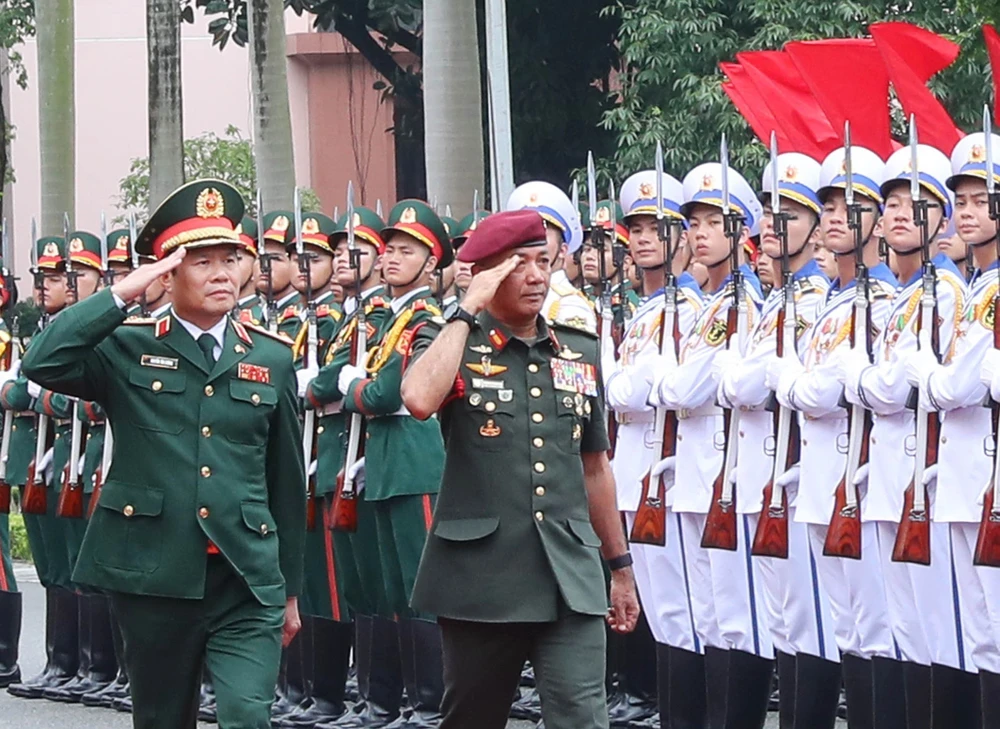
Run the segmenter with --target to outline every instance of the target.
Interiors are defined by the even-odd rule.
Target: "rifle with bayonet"
[[[70,397],[71,438],[68,463],[61,474],[61,489],[57,503],[56,516],[64,518],[80,518],[84,517],[83,498],[83,490],[80,480],[79,468],[80,462],[80,451],[83,440],[83,425],[79,410],[80,404],[78,398]],[[67,284],[74,303],[79,302],[79,288],[78,284],[79,272],[74,269],[70,239],[68,214],[64,213],[64,238],[66,245],[65,265]]]
[[[774,409],[774,456],[772,476],[763,491],[763,503],[751,550],[752,555],[788,559],[788,514],[787,493],[778,478],[799,461],[799,433],[798,420],[794,411],[781,405],[773,398],[769,405]],[[780,180],[776,136],[772,131],[770,152],[771,160],[771,185],[770,202],[774,233],[780,242],[781,252],[780,261],[783,304],[777,315],[777,332],[776,353],[778,358],[796,357],[796,314],[793,276],[790,267],[787,224],[789,217],[781,208]]]
[[[658,345],[661,356],[669,353],[675,359],[679,355],[681,334],[679,326],[677,281],[672,269],[673,254],[679,244],[682,228],[679,220],[666,218],[663,207],[663,159],[662,146],[658,141],[655,160],[657,208],[656,212],[657,236],[663,248],[664,258],[664,276],[662,321],[658,333]],[[654,461],[642,479],[642,492],[629,538],[631,542],[636,543],[664,546],[666,542],[666,490],[662,474],[653,475],[658,461]],[[676,455],[678,421],[676,412],[667,408],[657,407],[654,415],[653,448],[659,455],[659,462]]]
[[[22,513],[42,515],[47,513],[48,498],[46,485],[44,481],[44,469],[41,473],[38,468],[43,460],[48,440],[49,417],[42,412],[36,416],[36,441],[34,457],[29,466],[22,498],[21,507]],[[33,283],[39,299],[40,316],[38,326],[38,333],[44,330],[50,318],[46,307],[45,284],[45,276],[39,264],[36,228],[35,220],[33,218],[31,224],[32,254],[32,267]]]
[[[823,555],[860,560],[862,547],[861,518],[858,489],[854,482],[858,469],[868,463],[870,434],[873,423],[872,412],[860,406],[843,400],[842,404],[848,408],[848,427],[847,456],[844,473],[835,490],[834,507],[824,543]],[[855,290],[850,333],[850,345],[853,350],[863,348],[869,361],[872,357],[872,332],[869,276],[864,260],[863,206],[856,200],[853,185],[852,148],[849,120],[845,125],[845,198],[848,228],[853,232],[855,255]]]
[[[987,404],[991,408],[992,430],[994,441],[992,481],[985,493],[981,520],[973,559],[974,565],[981,566],[1000,567],[1000,454],[1000,449],[996,445],[1000,437],[997,430],[1000,423],[1000,404],[987,395]],[[998,260],[1000,260],[1000,194],[997,190],[994,168],[991,121],[989,106],[984,107],[983,122],[986,152],[986,182],[989,204],[989,214],[994,223]],[[993,347],[1000,350],[1000,327],[998,306],[1000,306],[1000,288],[992,300],[993,314]]]
[[[14,415],[13,410],[7,410],[4,414],[2,442],[0,442],[0,514],[6,514],[10,512],[11,488],[7,480],[7,463],[9,459],[10,444]],[[2,243],[3,268],[0,274],[3,278],[4,285],[10,293],[9,301],[13,301],[15,280],[11,273],[12,263],[8,230],[6,218],[4,218],[0,235]],[[16,316],[12,323],[11,335],[3,359],[4,370],[9,372],[15,367],[19,359],[18,342],[18,320]]]
[[[318,367],[318,334],[317,307],[313,297],[311,274],[312,253],[305,250],[302,235],[302,213],[299,188],[294,189],[294,220],[296,237],[295,244],[299,269],[305,280],[306,314],[307,338],[303,364],[303,368]],[[311,465],[316,458],[316,410],[307,408],[304,413],[303,436],[303,454],[306,471],[307,513],[307,530],[314,531],[316,524],[316,476],[309,473]]]
[[[93,487],[88,508],[88,518],[92,516],[97,506],[106,476],[110,467],[113,445],[113,434],[111,428],[110,420],[105,413],[104,432],[104,437],[101,458],[93,477]],[[105,287],[110,288],[114,283],[114,274],[110,268],[109,261],[107,232],[105,215],[102,210],[100,221],[101,257],[103,281]]]
[[[909,405],[915,412],[915,461],[912,479],[904,494],[904,503],[892,555],[892,561],[929,565],[931,560],[930,541],[930,515],[927,488],[923,481],[926,468],[936,464],[940,422],[939,413],[924,411],[920,405],[919,393],[915,388],[910,395]],[[921,198],[918,167],[916,116],[910,115],[911,180],[910,189],[914,224],[920,231],[921,240],[922,274],[921,291],[917,325],[917,343],[919,349],[928,349],[939,357],[939,332],[937,320],[936,271],[930,255],[930,237],[928,214],[929,201]]]
[[[273,274],[273,261],[276,255],[267,252],[264,232],[262,195],[259,187],[256,192],[256,214],[258,258],[262,275],[266,283],[265,294],[265,315],[266,325],[271,333],[277,333],[278,315],[274,294],[272,274]]]
[[[736,464],[740,416],[739,409],[724,408],[724,455],[722,467],[713,484],[711,501],[701,541],[702,548],[714,548],[735,551],[737,547],[737,524],[735,487],[729,477]],[[727,313],[726,331],[725,336],[727,349],[743,352],[747,331],[748,313],[739,253],[744,220],[742,215],[732,209],[728,185],[729,159],[727,140],[723,134],[720,149],[721,154],[722,202],[725,235],[730,241],[732,303]]]
[[[136,247],[137,235],[137,225],[134,211],[129,213],[129,234],[131,245],[131,263],[133,271],[138,269],[140,265],[139,255]],[[144,317],[148,316],[148,303],[146,291],[143,291],[139,298],[140,316]]]
[[[355,466],[364,455],[365,433],[365,418],[359,413],[351,413],[348,423],[346,452],[342,470],[338,473],[332,520],[334,531],[355,532],[358,526],[356,477]],[[361,253],[356,241],[354,219],[354,203],[353,184],[349,182],[347,204],[347,238],[350,267],[354,270],[355,284],[355,323],[351,338],[351,361],[354,366],[364,367],[367,349],[367,327],[366,314],[362,297]]]

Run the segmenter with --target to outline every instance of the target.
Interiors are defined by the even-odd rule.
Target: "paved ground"
[[[0,691],[0,727],[16,727],[20,729],[92,729],[97,726],[103,729],[127,729],[132,725],[128,715],[102,709],[87,708],[80,705],[67,705],[41,700],[25,700],[12,697],[4,691]],[[44,667],[43,633],[44,621],[44,592],[37,582],[32,568],[28,565],[15,565],[15,572],[20,586],[24,594],[24,622],[21,641],[21,667],[26,676],[33,676]],[[523,721],[510,721],[506,729],[533,729],[534,723]],[[776,729],[778,725],[776,714],[771,714],[765,729]],[[199,724],[200,728],[206,729],[215,725]],[[846,722],[838,722],[838,728],[846,727]]]

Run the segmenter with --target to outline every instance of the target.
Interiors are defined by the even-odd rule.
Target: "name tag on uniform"
[[[504,388],[504,384],[503,380],[489,380],[481,378],[474,378],[472,380],[473,387],[479,389],[485,389],[500,390]]]
[[[237,375],[239,379],[251,381],[266,384],[270,384],[270,367],[245,363],[239,363]]]
[[[556,358],[550,362],[554,387],[558,390],[582,394],[588,396],[594,396],[598,395],[597,382],[597,374],[596,367],[589,363],[570,361],[564,359]]]
[[[156,368],[171,369],[175,370],[178,369],[178,359],[170,357],[152,355],[144,353],[141,357],[141,365]]]

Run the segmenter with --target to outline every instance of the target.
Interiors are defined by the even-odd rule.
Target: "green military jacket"
[[[335,337],[340,325],[343,315],[340,307],[336,302],[332,292],[327,292],[315,298],[317,325],[317,355],[323,351]],[[302,308],[296,316],[298,326],[293,336],[293,358],[297,369],[305,366],[305,356],[308,344],[308,322],[301,316]]]
[[[605,451],[609,445],[600,390],[598,343],[595,337],[577,329],[547,324],[539,317],[537,340],[530,345],[516,338],[487,312],[482,312],[468,338],[459,372],[451,393],[439,413],[446,449],[443,481],[412,597],[414,609],[448,618],[488,622],[543,622],[556,620],[565,609],[588,615],[605,615],[608,606],[600,550],[601,543],[590,522],[581,453]],[[411,359],[419,358],[439,332],[442,319],[422,327],[413,341]]]
[[[259,327],[265,324],[264,308],[262,300],[259,295],[254,294],[243,299],[236,304],[239,311],[239,322]]]
[[[277,302],[277,331],[287,337],[290,341],[294,339],[301,326],[300,312],[301,308],[299,304],[300,298],[299,294],[293,291],[281,301]]]
[[[94,402],[83,402],[78,412],[79,416],[86,426],[85,447],[83,457],[83,470],[81,478],[84,485],[84,492],[90,494],[94,489],[97,473],[100,468],[103,454],[105,435],[105,416],[102,408]]]
[[[352,382],[344,399],[344,412],[357,412],[369,416],[365,449],[365,499],[376,502],[398,496],[438,493],[444,458],[443,442],[439,425],[435,419],[421,421],[409,415],[403,404],[400,392],[404,363],[409,353],[409,346],[416,331],[441,312],[434,304],[430,288],[422,288],[392,302],[390,311],[384,321],[366,367],[369,377]]]
[[[41,385],[101,404],[112,424],[115,454],[74,573],[74,581],[109,590],[145,595],[195,599],[204,597],[207,550],[210,541],[225,556],[261,603],[278,607],[301,590],[305,523],[305,482],[296,384],[289,348],[268,334],[228,319],[221,357],[210,370],[196,342],[170,312],[156,320],[141,320],[122,326],[125,316],[107,289],[70,308],[37,337],[24,359],[21,372]]]
[[[337,476],[342,467],[347,445],[347,427],[349,420],[342,410],[342,395],[339,390],[338,381],[341,370],[351,359],[352,343],[357,327],[357,314],[355,310],[344,317],[338,331],[320,360],[322,367],[306,392],[306,406],[315,408],[320,414],[320,423],[317,428],[317,445],[318,455],[316,489],[318,495],[335,492]],[[384,296],[384,289],[380,286],[366,292],[363,301],[366,319],[366,336],[369,343],[377,343],[377,334],[391,310]]]
[[[44,388],[41,393],[33,402],[33,408],[39,415],[45,415],[49,417],[49,431],[52,435],[52,451],[51,476],[46,485],[57,493],[61,492],[65,475],[64,471],[69,461],[73,412],[73,400],[62,394]]]
[[[20,486],[26,484],[29,467],[35,455],[36,432],[36,414],[32,408],[33,400],[27,391],[27,377],[20,376],[15,380],[5,383],[0,392],[0,404],[4,411],[12,411],[16,414],[12,426],[11,437],[6,474],[8,484]]]

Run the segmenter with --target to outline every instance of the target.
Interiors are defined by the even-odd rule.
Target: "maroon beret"
[[[496,254],[527,245],[542,245],[547,241],[544,221],[540,213],[534,210],[523,209],[494,214],[482,220],[458,252],[457,257],[460,262],[473,263],[480,261]]]

